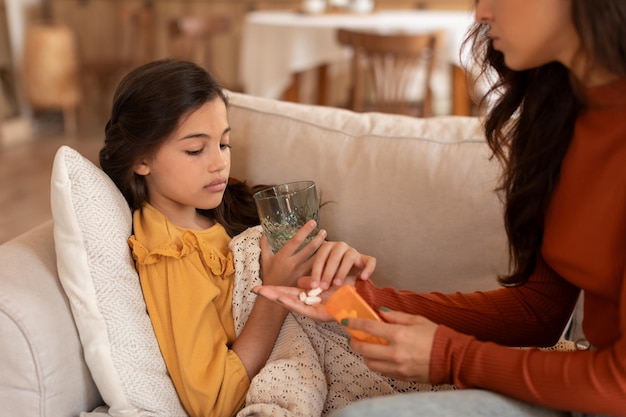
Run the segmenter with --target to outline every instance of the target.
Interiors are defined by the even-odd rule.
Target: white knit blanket
[[[358,399],[411,391],[434,391],[454,388],[449,385],[435,385],[410,383],[387,378],[368,369],[360,357],[350,349],[346,331],[338,323],[318,323],[305,317],[291,313],[286,318],[268,362],[258,375],[253,378],[246,400],[246,405],[236,416],[241,417],[246,416],[265,417],[325,416]],[[262,284],[260,276],[260,246],[261,226],[249,229],[232,240],[230,247],[234,255],[235,271],[235,285],[233,299],[233,311],[237,335],[241,331],[250,313],[256,296],[251,290],[253,286]]]

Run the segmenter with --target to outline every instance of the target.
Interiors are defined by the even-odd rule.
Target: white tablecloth
[[[330,64],[344,62],[349,58],[350,51],[339,44],[336,39],[337,28],[346,28],[372,30],[383,32],[397,32],[416,33],[442,29],[447,34],[440,59],[444,63],[459,64],[460,48],[468,29],[474,21],[474,14],[469,11],[402,10],[400,11],[382,11],[364,14],[332,14],[310,15],[292,12],[261,11],[248,13],[244,22],[240,61],[240,79],[246,93],[269,98],[279,98],[292,81],[293,74],[311,69],[323,64]],[[439,84],[445,91],[439,94],[449,94],[449,85],[445,86]],[[438,94],[434,85],[434,96]]]

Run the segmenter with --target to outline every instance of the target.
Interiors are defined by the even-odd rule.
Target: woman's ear
[[[135,164],[133,171],[138,175],[144,176],[149,174],[150,172],[150,168],[146,161],[144,161],[139,163]]]

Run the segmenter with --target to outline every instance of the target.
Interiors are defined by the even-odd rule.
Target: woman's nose
[[[489,23],[493,21],[493,17],[492,0],[476,0],[475,20],[479,23]]]

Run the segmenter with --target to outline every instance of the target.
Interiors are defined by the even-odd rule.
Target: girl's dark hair
[[[586,104],[580,87],[567,68],[559,63],[553,62],[534,69],[515,71],[506,67],[503,54],[493,49],[488,36],[488,26],[477,22],[471,30],[464,46],[471,47],[473,59],[480,65],[484,77],[494,72],[499,80],[492,86],[488,96],[496,98],[485,120],[486,137],[493,154],[503,163],[504,169],[499,189],[505,201],[505,227],[508,234],[511,272],[498,278],[503,285],[513,286],[524,283],[534,271],[543,236],[545,211],[559,177],[560,168],[572,136],[577,115]],[[616,74],[626,74],[626,0],[573,0],[571,14],[582,45],[576,59],[584,59],[588,70],[593,65]]]
[[[121,191],[132,210],[140,209],[147,201],[148,195],[145,178],[134,173],[134,167],[138,162],[152,157],[177,127],[180,119],[214,99],[220,99],[228,106],[228,99],[223,89],[207,70],[191,62],[174,60],[159,60],[141,66],[131,71],[125,76],[116,89],[110,118],[105,127],[105,143],[99,154],[100,166]],[[223,225],[231,237],[251,226],[260,224],[252,196],[252,190],[244,182],[231,178],[221,203],[216,209],[198,211]]]

